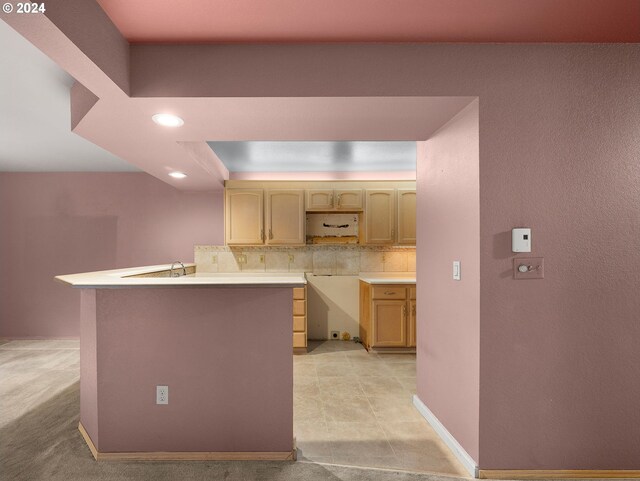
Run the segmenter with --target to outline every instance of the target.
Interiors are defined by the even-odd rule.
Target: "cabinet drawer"
[[[293,319],[293,331],[298,332],[302,332],[306,331],[306,316],[294,316]]]
[[[296,332],[294,333],[293,334],[293,347],[296,348],[303,347],[307,347],[307,343],[306,334],[305,332]]]
[[[409,288],[409,292],[410,296],[408,297],[412,300],[415,300],[416,298],[416,287],[414,286]]]
[[[406,288],[403,286],[374,286],[372,290],[373,292],[373,299],[406,299]]]
[[[293,315],[296,316],[304,316],[306,313],[306,301],[304,300],[294,300],[293,303]]]
[[[296,300],[304,300],[305,298],[305,290],[304,286],[299,288],[293,288],[293,299]]]

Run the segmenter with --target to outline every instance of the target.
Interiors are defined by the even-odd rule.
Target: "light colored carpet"
[[[79,418],[79,387],[75,357],[68,354],[75,349],[73,345],[23,344],[12,342],[0,346],[0,450],[0,481],[45,481],[141,480],[156,481],[226,480],[232,481],[249,480],[331,480],[358,481],[362,480],[435,481],[451,481],[457,479],[449,477],[300,462],[95,462],[77,429]]]

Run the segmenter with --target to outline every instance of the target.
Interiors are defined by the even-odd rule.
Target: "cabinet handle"
[[[337,206],[339,207],[341,203],[341,195],[343,194],[338,194],[337,199]]]
[[[385,291],[384,294],[387,295],[394,295],[397,293],[394,291]]]
[[[403,310],[403,319],[406,319],[406,305],[401,306],[403,307],[402,312]]]
[[[269,239],[273,239],[273,236],[272,231],[273,230],[269,229]]]

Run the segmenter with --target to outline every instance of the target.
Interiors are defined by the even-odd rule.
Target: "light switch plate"
[[[515,280],[536,279],[544,279],[544,257],[530,257],[526,258],[522,257],[517,257],[513,259],[513,277]],[[524,272],[520,272],[519,267],[522,266],[526,266],[528,270]]]
[[[453,280],[461,281],[461,262],[459,261],[453,261],[453,270],[452,274],[453,276]]]

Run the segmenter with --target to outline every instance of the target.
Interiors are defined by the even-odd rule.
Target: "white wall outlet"
[[[217,264],[217,255],[212,255],[211,258],[211,263],[213,264]]]
[[[164,405],[168,404],[168,386],[165,386],[160,385],[156,386],[156,404],[159,405]]]

